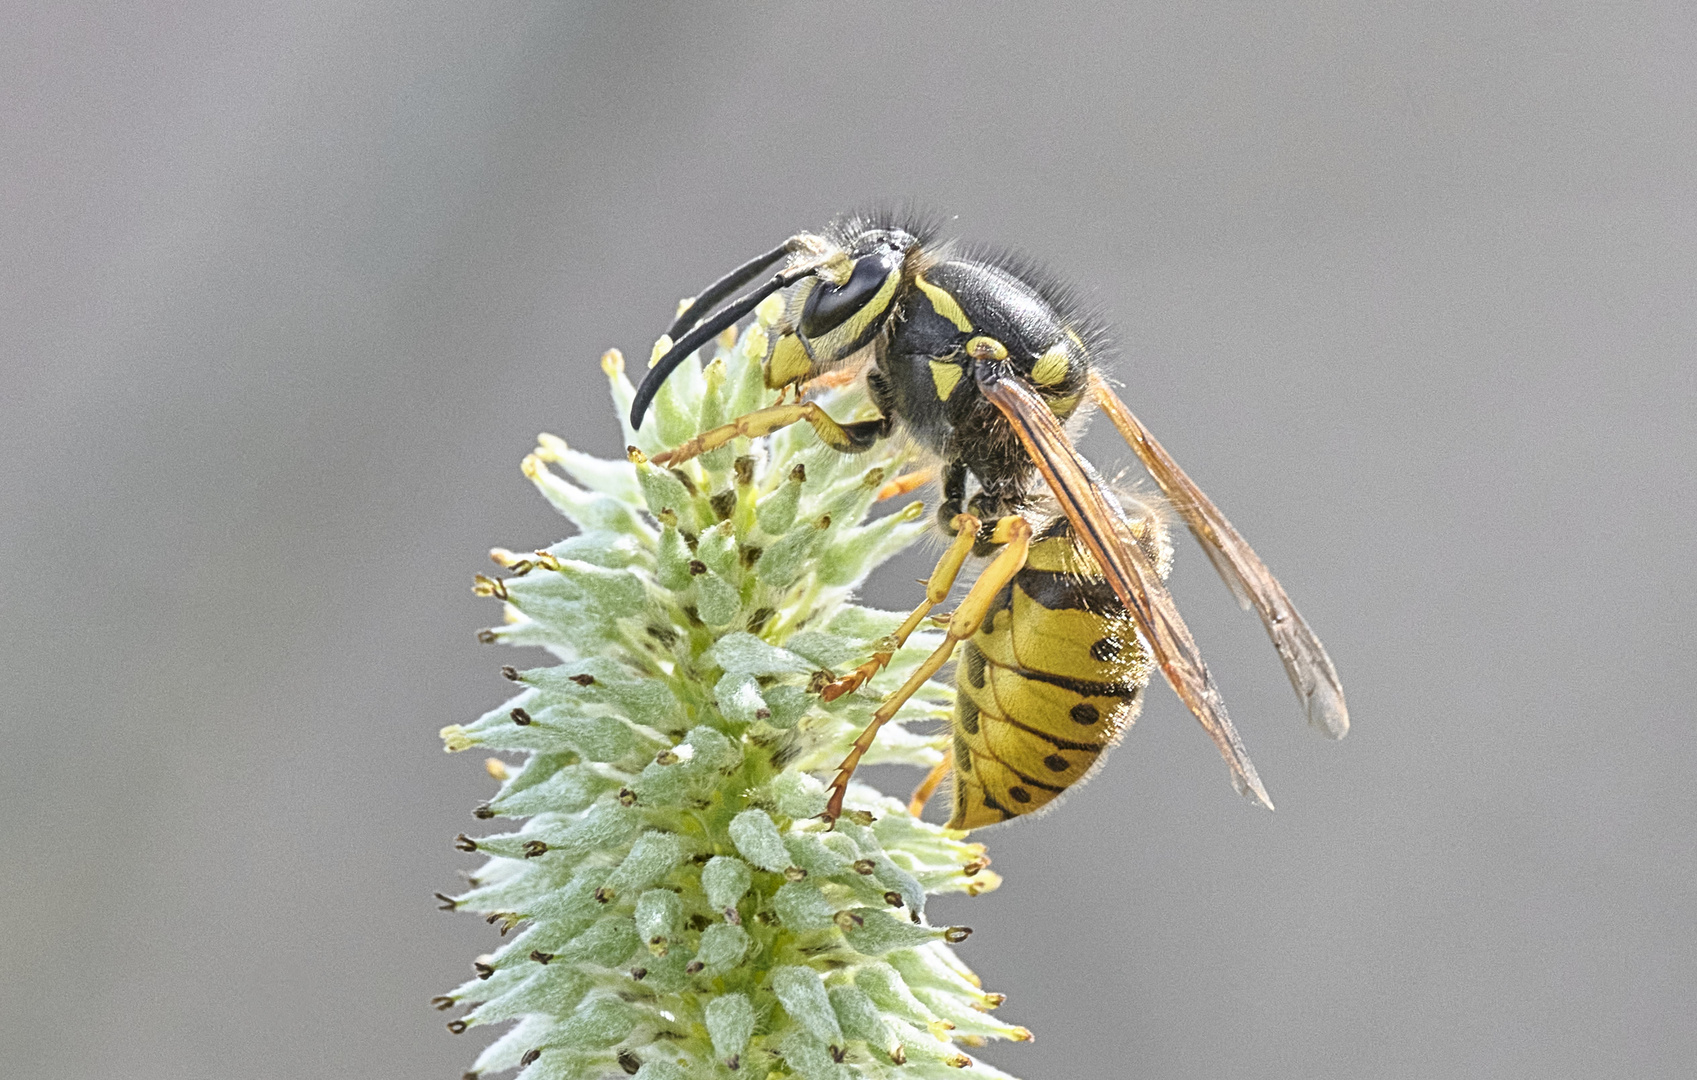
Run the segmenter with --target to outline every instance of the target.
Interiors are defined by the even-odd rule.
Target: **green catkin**
[[[481,639],[546,648],[557,664],[508,673],[520,692],[474,722],[443,729],[445,747],[519,756],[488,761],[500,787],[476,816],[516,819],[507,831],[456,842],[486,860],[444,906],[485,915],[504,938],[438,1006],[466,1008],[450,1029],[511,1024],[473,1063],[479,1077],[517,1068],[524,1080],[585,1080],[634,1072],[639,1080],[790,1076],[813,1080],[951,1075],[973,1063],[978,1077],[1004,1075],[969,1057],[950,1039],[1029,1038],[988,1014],[996,1003],[949,950],[962,933],[925,920],[926,894],[981,892],[996,886],[980,845],[910,817],[900,803],[854,783],[835,832],[820,821],[832,772],[878,702],[874,688],[824,704],[816,693],[818,672],[858,665],[902,618],[848,601],[868,572],[921,534],[929,518],[918,503],[863,523],[881,481],[902,471],[902,449],[888,443],[850,460],[823,450],[804,425],[664,469],[652,457],[693,434],[768,402],[758,366],[781,306],[765,304],[756,323],[705,367],[685,363],[656,401],[653,422],[624,434],[632,450],[621,460],[599,460],[543,435],[523,471],[580,532],[532,556],[496,550],[508,577],[480,580],[478,592],[503,602],[503,620]],[[947,732],[919,733],[952,709],[953,688],[931,681],[883,732],[866,761],[931,767],[940,760]],[[939,639],[922,629],[877,681],[882,688],[904,678]],[[627,410],[634,391],[617,352],[602,358],[616,409]],[[833,417],[860,416],[865,396],[853,389],[821,398]]]

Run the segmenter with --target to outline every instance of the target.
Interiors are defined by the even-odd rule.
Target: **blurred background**
[[[963,952],[1037,1042],[990,1047],[987,1058],[1022,1077],[1669,1076],[1697,1065],[1697,784],[1692,783],[1693,452],[1697,450],[1697,18],[1688,4],[956,4],[348,5],[283,1],[269,5],[13,6],[0,47],[0,821],[0,1074],[23,1077],[458,1077],[487,1035],[449,1036],[427,999],[461,980],[495,931],[429,900],[473,863],[448,845],[491,789],[475,755],[444,757],[435,732],[503,699],[498,665],[524,658],[473,639],[498,612],[469,589],[491,545],[536,548],[565,530],[517,470],[538,430],[608,455],[621,449],[596,358],[611,344],[642,359],[679,298],[794,231],[871,200],[913,199],[952,216],[947,232],[1027,249],[1077,281],[1116,325],[1128,401],[1273,566],[1328,645],[1349,691],[1355,731],[1336,746],[1310,733],[1256,620],[1239,612],[1187,537],[1173,585],[1280,810],[1269,816],[1232,795],[1216,752],[1165,688],[1102,774],[1051,816],[984,834],[1006,886],[938,904],[934,917],[977,928]],[[880,577],[873,602],[910,604],[918,557]],[[1108,471],[1134,460],[1101,423],[1083,446]]]

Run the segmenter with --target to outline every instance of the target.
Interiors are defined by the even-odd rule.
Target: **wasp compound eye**
[[[856,259],[850,278],[839,287],[822,282],[810,292],[803,308],[798,328],[804,338],[813,339],[822,337],[842,324],[873,301],[901,266],[901,252],[882,250]]]

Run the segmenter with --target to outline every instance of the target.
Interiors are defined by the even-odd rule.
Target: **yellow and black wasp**
[[[966,560],[976,553],[991,560],[948,621],[945,641],[878,709],[834,778],[826,818],[838,817],[849,778],[884,722],[963,645],[951,753],[915,795],[920,805],[952,763],[955,774],[952,827],[966,830],[1035,811],[1084,778],[1135,715],[1152,667],[1156,665],[1218,746],[1239,792],[1272,808],[1200,653],[1163,583],[1171,549],[1158,515],[1146,506],[1131,514],[1069,440],[1063,425],[1089,403],[1099,407],[1127,440],[1244,607],[1256,607],[1312,724],[1335,739],[1348,732],[1347,710],[1337,674],[1323,647],[1259,557],[1105,383],[1097,369],[1103,336],[1064,288],[1018,257],[936,245],[930,227],[887,216],[849,216],[816,233],[801,233],[725,275],[682,309],[633,403],[630,422],[637,427],[662,383],[683,360],[773,294],[787,289],[784,315],[774,328],[762,371],[779,402],[698,435],[655,461],[670,466],[726,444],[806,421],[828,447],[859,452],[899,430],[934,457],[942,494],[938,521],[954,539],[927,583],[926,598],[886,645],[898,648],[948,594]],[[803,397],[802,383],[861,366],[877,417],[844,423]],[[828,699],[857,688],[890,661],[881,651],[822,691]],[[770,271],[770,276],[731,303],[723,301]]]

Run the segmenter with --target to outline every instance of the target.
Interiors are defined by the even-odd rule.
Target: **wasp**
[[[1326,651],[1266,565],[1111,388],[1099,370],[1106,338],[1069,290],[1019,256],[938,244],[929,224],[884,215],[841,217],[819,233],[801,232],[715,281],[680,311],[631,407],[636,428],[664,380],[691,354],[778,292],[786,299],[763,362],[764,383],[779,394],[777,402],[702,433],[654,460],[671,466],[743,437],[754,438],[805,421],[831,449],[855,454],[899,432],[933,456],[941,493],[937,522],[953,538],[927,582],[925,599],[881,648],[898,649],[949,593],[968,558],[990,560],[950,617],[943,642],[875,712],[831,783],[826,820],[839,817],[849,779],[883,724],[960,650],[951,751],[915,795],[915,813],[951,767],[955,774],[951,828],[968,829],[1034,812],[1087,776],[1140,708],[1142,692],[1157,667],[1218,747],[1238,792],[1271,810],[1272,805],[1194,640],[1164,583],[1172,546],[1154,506],[1117,497],[1068,437],[1067,424],[1094,407],[1109,417],[1244,608],[1257,610],[1311,724],[1334,739],[1348,732],[1348,714],[1339,677]],[[803,396],[806,382],[862,370],[876,417],[842,422]],[[852,673],[822,687],[827,700],[856,689],[888,663],[894,651],[879,651]]]

